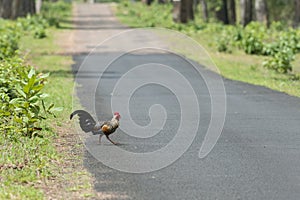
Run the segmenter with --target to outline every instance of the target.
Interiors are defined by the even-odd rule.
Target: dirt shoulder
[[[57,168],[55,169],[55,173],[52,179],[47,179],[40,183],[37,187],[43,189],[46,199],[95,199],[97,195],[93,188],[93,184],[94,180],[90,173],[83,167],[83,158],[85,150],[81,137],[81,133],[76,130],[72,121],[70,121],[68,116],[72,110],[72,104],[71,106],[73,96],[74,80],[71,66],[73,65],[72,58],[75,53],[74,48],[74,43],[75,45],[74,36],[77,29],[67,28],[61,28],[63,30],[55,31],[54,36],[54,44],[58,47],[55,51],[56,56],[64,57],[60,67],[57,69],[50,70],[53,80],[50,79],[50,82],[61,82],[64,89],[59,95],[68,95],[68,100],[63,99],[65,102],[63,114],[58,118],[63,118],[62,121],[53,120],[52,127],[57,136],[54,140],[54,144],[60,157],[59,161],[56,164]],[[74,6],[73,13],[76,14],[76,6]]]
[[[55,140],[55,145],[61,157],[60,161],[57,165],[57,173],[52,180],[46,180],[38,186],[42,188],[47,199],[115,199],[119,197],[111,193],[110,194],[94,191],[94,179],[84,166],[83,161],[84,154],[86,150],[82,141],[82,137],[75,127],[76,122],[70,121],[68,119],[68,113],[65,113],[65,120],[60,123],[54,122],[53,124],[57,137]],[[62,27],[63,30],[58,32],[55,36],[54,42],[59,46],[55,53],[61,56],[65,56],[73,59],[78,55],[86,55],[97,45],[109,37],[119,32],[124,28],[116,19],[112,13],[110,4],[73,4],[73,18],[67,22],[72,26],[70,27]],[[72,65],[76,64],[69,61],[64,62],[64,69],[60,69],[59,71],[65,71],[67,74],[72,74]],[[76,96],[76,90],[66,91],[66,93],[72,92],[71,96]],[[65,79],[65,81],[72,81],[73,86],[74,88],[74,78],[72,75],[70,80]],[[66,112],[71,112],[72,108],[68,108]],[[58,73],[56,70],[54,73]]]

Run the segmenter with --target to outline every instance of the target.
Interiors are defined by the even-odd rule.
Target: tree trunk
[[[153,1],[154,0],[141,0],[148,5],[151,5]]]
[[[236,7],[235,0],[229,0],[229,20],[230,24],[236,24]]]
[[[244,27],[245,26],[250,22],[252,21],[252,0],[240,0],[240,4],[241,10],[240,8],[241,16],[241,23]]]
[[[179,18],[180,14],[180,1],[172,1],[173,6],[172,17],[174,22],[179,22],[180,20],[179,21],[180,16]]]
[[[10,0],[0,0],[0,17],[6,19],[7,19],[11,18],[12,12],[12,1]]]
[[[40,13],[42,5],[42,0],[36,0],[36,13]]]
[[[194,20],[194,1],[192,0],[188,0],[188,6],[187,4],[188,8],[188,20]]]
[[[194,14],[199,12],[198,11],[199,0],[193,0],[193,6]]]
[[[193,5],[193,0],[181,0],[180,5],[180,12],[179,16],[181,24],[182,23],[186,23],[190,20],[194,20]]]
[[[12,19],[16,19],[19,15],[20,11],[20,7],[21,3],[22,0],[12,0],[12,8],[11,17]]]
[[[263,23],[268,26],[269,23],[268,12],[267,4],[266,0],[255,0],[255,6],[256,20]]]
[[[227,0],[222,0],[222,4],[220,9],[221,10],[217,11],[216,15],[217,19],[221,21],[225,24],[229,24],[228,13]]]
[[[188,1],[190,0],[181,0],[180,5],[180,11],[179,18],[181,23],[187,23],[188,21],[188,11],[189,13],[188,5]]]
[[[209,15],[208,8],[206,0],[201,0],[202,11],[203,13],[203,18],[205,22],[208,22],[209,18]]]
[[[30,14],[35,14],[36,12],[36,7],[35,0],[30,0]]]
[[[26,16],[28,14],[35,14],[35,0],[23,0],[25,10],[24,8],[22,16]]]
[[[299,27],[300,23],[300,1],[298,0],[294,0],[295,13],[293,25],[295,27]]]
[[[22,17],[26,16],[26,12],[27,13],[29,9],[28,6],[29,8],[28,1],[30,0],[23,0],[21,4],[22,4],[18,14],[18,16]]]
[[[35,0],[0,0],[0,17],[4,18],[15,19],[19,17],[24,17],[28,14],[34,14],[35,12]]]

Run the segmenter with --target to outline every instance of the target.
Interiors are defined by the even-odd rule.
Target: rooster
[[[101,138],[104,134],[106,137],[112,144],[117,145],[117,143],[111,140],[109,137],[112,133],[114,133],[119,126],[120,114],[117,112],[114,113],[113,117],[110,121],[106,121],[102,123],[100,122],[96,122],[91,115],[87,112],[83,110],[75,110],[70,116],[70,120],[76,115],[80,116],[79,117],[79,123],[82,130],[87,133],[90,132],[91,132],[95,135],[96,134],[100,134],[99,139],[99,143],[101,143]]]

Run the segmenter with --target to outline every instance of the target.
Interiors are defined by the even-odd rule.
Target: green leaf
[[[26,98],[26,93],[25,95],[24,91],[19,88],[16,88],[17,92],[23,97]]]
[[[50,73],[45,73],[47,74],[42,74],[38,76],[38,78],[43,79],[47,78],[48,76],[49,78]]]
[[[28,117],[23,117],[23,122],[28,123],[29,120]]]
[[[14,121],[18,123],[22,123],[23,122],[22,119],[18,117],[14,117]]]
[[[36,96],[32,96],[34,97],[29,98],[29,102],[34,104],[35,103],[40,99]]]
[[[37,117],[40,111],[40,107],[38,106],[33,106],[35,107],[31,107],[31,110]]]
[[[31,77],[28,82],[24,87],[23,89],[26,94],[28,95],[30,92],[31,91],[36,79],[36,76],[34,75],[32,76]]]
[[[45,104],[43,99],[42,102],[42,106],[44,111],[46,112],[46,109]]]
[[[28,78],[31,79],[31,78],[35,73],[34,67],[33,69],[32,67],[28,74]]]
[[[50,96],[49,94],[44,93],[39,96],[41,97],[39,98],[44,99]]]
[[[53,102],[48,108],[47,111],[50,111],[54,106]]]
[[[54,112],[59,112],[63,111],[63,107],[54,107],[56,108],[52,108],[51,111]]]
[[[39,84],[39,85],[33,87],[32,89],[35,90],[35,93],[39,92],[42,88],[43,90],[44,85],[43,84]]]
[[[15,98],[13,99],[12,99],[9,103],[14,105],[18,103],[24,99],[20,98]]]
[[[5,111],[7,112],[2,113],[2,115],[9,116],[11,116],[11,113],[9,111]]]

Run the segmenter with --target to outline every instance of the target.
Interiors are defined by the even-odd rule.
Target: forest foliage
[[[54,11],[57,11],[58,7],[62,11],[66,11],[70,5],[62,2],[57,3],[45,3],[45,6],[40,15],[28,15],[24,18],[19,18],[13,21],[7,20],[1,20],[0,39],[0,87],[1,85],[0,94],[1,99],[0,108],[0,129],[3,134],[8,135],[16,135],[17,138],[21,135],[31,137],[38,134],[40,128],[38,124],[40,121],[44,120],[55,111],[60,110],[61,109],[54,108],[54,104],[46,105],[44,100],[49,96],[42,91],[47,81],[47,77],[50,75],[37,72],[33,67],[25,63],[21,52],[19,52],[19,44],[20,38],[24,35],[32,35],[32,37],[39,39],[47,36],[46,31],[49,26],[53,25],[58,26],[59,15],[54,16]]]
[[[53,176],[53,166],[58,157],[55,147],[52,142],[54,135],[51,129],[49,121],[63,108],[55,107],[53,97],[49,94],[45,93],[49,78],[49,73],[43,73],[35,68],[27,58],[28,52],[23,49],[24,40],[28,40],[29,45],[36,46],[32,43],[47,39],[53,20],[48,12],[52,12],[58,7],[56,3],[45,3],[49,10],[37,15],[30,14],[25,17],[20,17],[14,20],[0,19],[0,99],[1,97],[0,107],[0,199],[43,199],[43,194],[36,186],[36,181]],[[55,16],[58,23],[60,18],[58,17],[70,12],[71,5],[65,3],[59,2],[65,12],[60,12]]]
[[[164,0],[164,4],[153,0],[152,4],[145,9],[145,5],[130,1],[123,1],[119,6],[119,16],[130,16],[137,19],[132,25],[135,27],[162,27],[177,30],[190,35],[194,35],[198,33],[206,33],[214,38],[213,46],[220,52],[231,53],[236,49],[243,51],[247,54],[252,55],[260,55],[265,57],[264,61],[260,64],[267,68],[282,73],[290,73],[293,69],[292,63],[295,59],[296,54],[300,52],[300,30],[292,26],[295,16],[294,9],[294,1],[268,0],[268,7],[267,14],[269,23],[265,23],[255,20],[255,13],[246,25],[241,24],[241,17],[235,13],[240,13],[239,1],[234,1],[237,8],[234,11],[236,17],[234,22],[229,24],[230,20],[223,20],[218,14],[224,3],[230,1],[205,1],[209,15],[209,19],[204,19],[203,14],[203,5],[200,0],[199,4],[194,5],[194,19],[190,19],[186,24],[174,22],[174,4]],[[230,9],[226,7],[227,11],[228,18]],[[252,8],[251,12],[254,12],[254,8]]]

